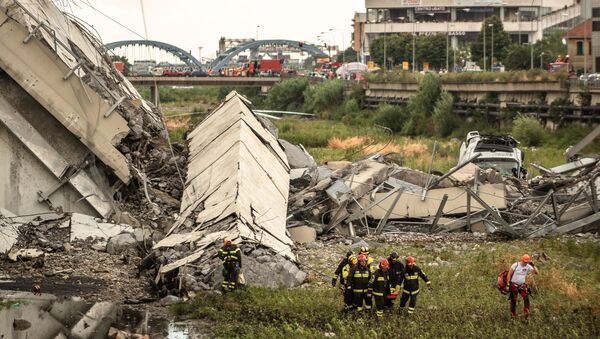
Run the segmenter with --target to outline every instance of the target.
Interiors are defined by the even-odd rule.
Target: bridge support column
[[[159,94],[158,85],[154,85],[150,86],[150,101],[156,106],[158,106],[159,100]]]

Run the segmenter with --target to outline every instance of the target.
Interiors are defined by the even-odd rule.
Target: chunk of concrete
[[[101,239],[107,240],[112,237],[125,232],[133,232],[133,228],[128,225],[115,224],[103,222],[94,217],[77,213],[73,213],[71,220],[71,228],[70,239],[71,241],[82,240],[86,240],[90,238],[94,240]]]
[[[0,253],[5,253],[10,250],[17,241],[18,235],[18,230],[19,224],[13,223],[11,219],[2,217],[14,217],[14,214],[6,210],[0,209]]]
[[[116,236],[111,237],[108,241],[106,247],[106,252],[110,254],[120,254],[132,248],[134,248],[137,243],[136,238],[132,234],[128,233],[124,233]]]
[[[316,167],[316,163],[314,159],[306,152],[299,146],[294,145],[287,141],[279,138],[279,142],[283,148],[288,160],[291,169],[304,168]]]
[[[330,187],[325,190],[330,199],[338,205],[346,201],[350,198],[352,193],[350,187],[340,180],[336,180]]]
[[[290,238],[295,242],[302,244],[309,243],[316,241],[317,233],[315,229],[311,227],[307,226],[297,226],[299,227],[287,228],[290,234]]]
[[[9,260],[10,260],[14,262],[22,260],[29,260],[36,259],[36,258],[44,256],[44,252],[40,250],[36,249],[20,249],[16,250],[13,250],[9,252],[7,256],[8,256]]]

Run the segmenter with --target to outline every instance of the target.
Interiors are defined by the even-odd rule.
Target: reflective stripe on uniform
[[[366,292],[366,290],[362,289],[356,289],[352,291],[359,293]]]
[[[414,291],[410,291],[403,289],[403,293],[405,293],[411,295],[415,295],[419,293],[419,290]]]
[[[383,311],[378,311],[380,310],[376,311],[376,315],[379,317],[382,317],[383,315]]]
[[[418,279],[418,275],[413,275],[411,276],[406,276],[405,279],[408,280],[413,280]]]
[[[373,292],[373,295],[378,296],[383,296],[383,293],[381,292]]]
[[[410,314],[414,313],[415,308],[408,307],[408,313]]]
[[[383,277],[379,277],[378,276],[377,281],[385,281],[385,278]]]
[[[359,278],[367,278],[369,277],[369,273],[366,273],[362,274],[358,272],[355,272],[354,277]]]

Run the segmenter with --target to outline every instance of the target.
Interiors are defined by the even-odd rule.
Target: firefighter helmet
[[[416,262],[415,258],[411,256],[407,256],[405,260],[406,260],[406,264],[409,265],[414,265]]]
[[[360,252],[358,253],[362,254],[367,255],[369,254],[369,248],[367,246],[363,246],[360,248]]]
[[[379,268],[383,269],[386,268],[384,269],[389,269],[389,263],[387,259],[381,259],[379,263]]]
[[[346,254],[346,258],[351,258],[349,257],[353,255],[353,254],[352,250],[348,250]]]
[[[530,256],[526,254],[525,254],[521,256],[520,261],[524,263],[529,263],[530,261]]]
[[[225,238],[223,242],[224,242],[224,245],[228,245],[231,244],[231,240],[227,238]]]
[[[356,256],[354,255],[350,255],[348,259],[348,260],[352,265],[356,265],[358,261]]]
[[[395,252],[391,252],[390,257],[393,260],[397,260],[399,257],[398,253],[394,251]]]
[[[366,255],[362,254],[360,254],[357,259],[359,261],[357,262],[362,262],[366,263],[367,258]]]

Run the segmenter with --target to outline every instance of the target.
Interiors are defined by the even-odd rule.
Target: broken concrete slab
[[[439,177],[435,175],[430,175],[424,172],[408,168],[402,167],[394,170],[394,171],[391,175],[391,177],[407,182],[420,187],[425,187],[430,180],[432,181],[438,179]],[[446,178],[437,184],[437,188],[446,188],[454,186],[451,180]]]
[[[113,255],[120,254],[126,252],[130,250],[137,251],[136,245],[138,242],[132,234],[128,233],[124,233],[114,236],[109,239],[106,245],[106,252]]]
[[[594,213],[594,214],[567,224],[556,228],[555,232],[561,234],[575,232],[577,232],[584,228],[591,227],[598,227],[600,224],[600,213]]]
[[[290,232],[290,237],[294,242],[302,244],[310,243],[316,241],[317,236],[317,232],[314,227],[306,226],[298,226],[296,227],[288,228],[289,234]]]
[[[341,180],[337,180],[330,186],[325,190],[330,199],[338,205],[340,205],[345,202],[352,197],[352,192],[350,188]]]
[[[283,139],[278,139],[279,142],[283,148],[287,157],[288,162],[291,169],[305,168],[309,168],[316,167],[316,163],[313,157],[304,150],[301,146],[297,146]]]
[[[564,174],[580,169],[590,167],[594,165],[599,161],[595,158],[583,158],[576,161],[561,165],[548,169],[549,172],[553,174]]]
[[[112,237],[125,232],[130,233],[134,231],[132,227],[128,225],[120,225],[104,222],[94,217],[77,213],[72,213],[71,220],[70,241],[84,240],[84,241],[90,238],[94,240],[98,240],[102,239],[107,240]]]
[[[17,242],[19,234],[18,230],[20,225],[13,222],[12,220],[15,216],[14,214],[4,209],[0,209],[0,253],[5,253],[9,251],[14,245]]]
[[[10,251],[9,251],[7,255],[8,259],[14,262],[19,261],[24,261],[31,260],[44,256],[45,254],[44,252],[38,249],[14,249]]]
[[[443,188],[429,190],[423,201],[420,194],[412,194],[406,193],[402,194],[391,214],[389,219],[412,218],[423,218],[435,215],[438,210],[443,197],[446,193],[449,196],[443,210],[443,215],[463,214],[467,212],[467,195],[463,188],[457,187]],[[479,186],[479,196],[489,205],[499,209],[505,209],[507,206],[504,184],[484,184]],[[398,193],[386,197],[386,193],[375,193],[372,201],[371,198],[363,197],[361,200],[361,206],[367,206],[376,201],[381,201],[376,205],[367,212],[367,216],[376,220],[382,219],[387,211],[390,207]],[[475,201],[471,202],[471,211],[476,212],[485,209]]]

